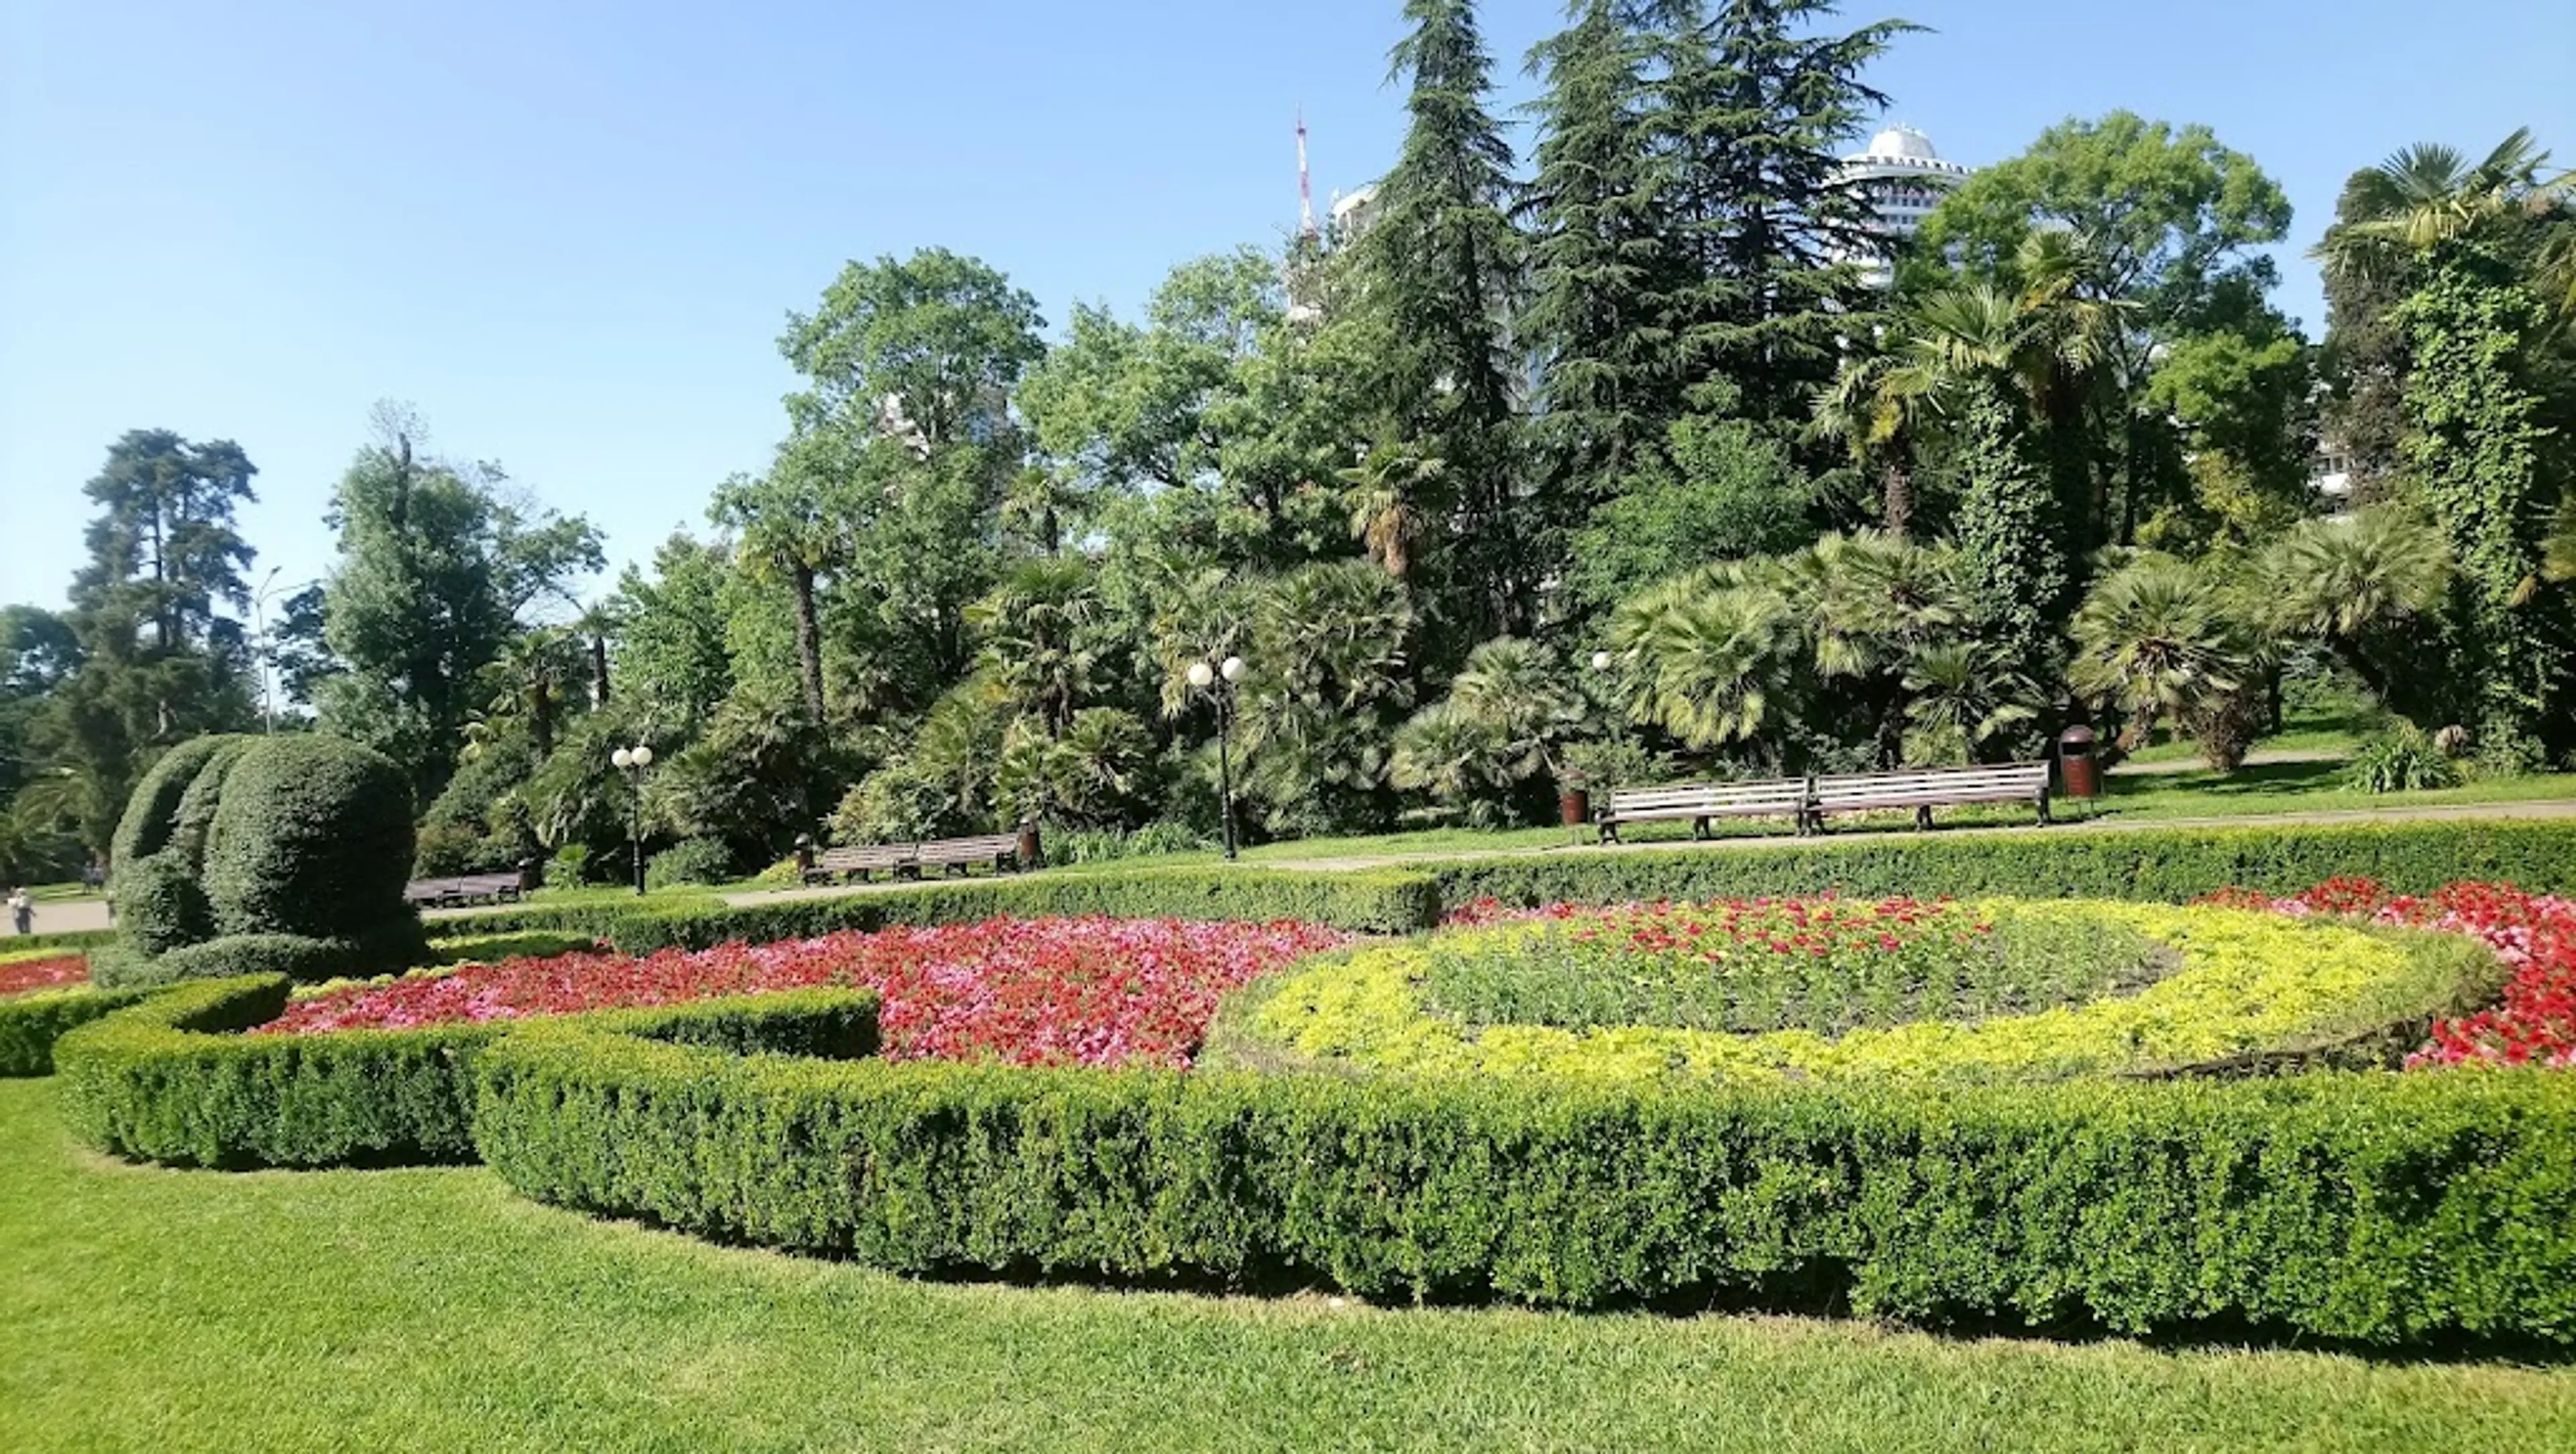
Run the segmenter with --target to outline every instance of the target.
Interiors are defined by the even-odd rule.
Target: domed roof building
[[[1879,230],[1891,237],[1910,238],[1947,193],[1962,183],[1970,173],[1966,166],[1942,159],[1927,134],[1901,124],[1878,132],[1863,151],[1845,157],[1838,177],[1845,183],[1856,187],[1867,199],[1878,220]],[[1852,259],[1863,263],[1872,281],[1883,286],[1892,279],[1892,269],[1886,253]]]

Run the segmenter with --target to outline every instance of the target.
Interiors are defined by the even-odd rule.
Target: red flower
[[[87,979],[88,971],[85,956],[74,954],[0,965],[0,997],[38,989],[80,983]]]
[[[647,1005],[828,984],[874,988],[882,997],[883,1053],[890,1059],[998,1059],[1021,1064],[1189,1064],[1222,994],[1294,959],[1346,941],[1335,931],[1301,923],[1247,924],[1087,918],[1024,920],[853,933],[753,947],[735,944],[697,953],[673,950],[633,959],[595,952],[521,960],[339,991],[293,1004],[280,1019],[254,1033],[311,1034],[346,1028],[416,1026]]]

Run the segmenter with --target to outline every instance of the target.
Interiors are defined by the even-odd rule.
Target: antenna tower
[[[1307,152],[1307,129],[1303,118],[1301,105],[1297,112],[1296,131],[1301,212],[1300,237],[1311,242],[1320,236],[1312,205],[1311,184]]]

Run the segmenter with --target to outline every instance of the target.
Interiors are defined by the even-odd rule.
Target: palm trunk
[[[592,682],[594,707],[604,707],[611,699],[611,682],[608,653],[604,635],[594,633],[591,638],[590,647],[593,676]]]
[[[811,720],[818,725],[824,720],[825,704],[819,641],[819,623],[815,599],[815,570],[800,562],[791,569],[796,611],[796,640],[805,707]]]
[[[1901,456],[1887,462],[1882,474],[1882,524],[1887,533],[1900,539],[1907,538],[1915,506],[1915,493],[1910,467]]]

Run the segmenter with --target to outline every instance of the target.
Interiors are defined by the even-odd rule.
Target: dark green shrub
[[[111,837],[111,865],[118,870],[144,857],[158,853],[170,842],[185,793],[204,767],[228,746],[247,739],[219,735],[196,738],[179,744],[164,754],[137,784]]]
[[[495,963],[514,958],[546,958],[574,952],[596,950],[599,942],[590,935],[549,932],[527,932],[512,934],[458,936],[435,940],[429,945],[423,961],[428,964]]]
[[[116,876],[112,891],[116,915],[128,946],[139,955],[151,956],[210,938],[214,931],[213,911],[198,878],[181,851],[173,847],[124,862]]]
[[[2369,793],[2378,794],[2456,787],[2460,782],[2459,769],[2431,738],[2411,725],[2403,724],[2365,743],[2347,768],[2351,785]]]
[[[2468,1335],[2576,1340],[2576,1081],[2544,1074],[2312,1075],[2271,1080],[1960,1088],[1933,1099],[1890,1089],[1787,1087],[1717,1093],[1643,1093],[1432,1078],[1393,1081],[749,1060],[562,1029],[508,1037],[477,1061],[476,1140],[488,1164],[523,1194],[592,1211],[648,1218],[702,1235],[832,1253],[907,1272],[960,1268],[1236,1280],[1290,1270],[1376,1298],[1502,1297],[1569,1306],[1793,1287],[1817,1304],[1919,1319],[2010,1317],[2139,1331],[2225,1318],[2310,1335],[2404,1344]]]
[[[2290,893],[2342,875],[2371,877],[2400,892],[2426,893],[2458,880],[2493,880],[2543,892],[2576,890],[2576,824],[2488,821],[2286,827],[2029,830],[1688,849],[1614,848],[1425,865],[1441,882],[1444,903],[1454,906],[1487,896],[1518,905],[1802,895],[2085,897],[2184,903],[2228,887]]]
[[[242,755],[262,739],[244,736],[221,739],[218,747],[188,785],[174,815],[170,840],[163,852],[172,855],[195,873],[202,873],[223,788]]]
[[[407,967],[411,957],[377,958],[362,941],[279,934],[247,934],[229,936],[172,950],[151,960],[147,972],[157,982],[234,978],[257,974],[276,974],[301,983],[388,973]]]
[[[685,885],[723,884],[734,877],[731,853],[722,842],[711,839],[689,839],[650,857],[647,863],[646,882],[648,889],[661,889]]]
[[[0,1077],[34,1077],[52,1074],[54,1043],[66,1032],[139,1001],[150,989],[105,990],[74,987],[0,999]]]
[[[489,1046],[529,1022],[492,1021],[406,1030],[354,1030],[307,1036],[234,1034],[277,1017],[287,1001],[287,980],[264,975],[181,985],[62,1036],[53,1048],[65,1119],[77,1135],[103,1151],[173,1164],[230,1167],[450,1162],[473,1159],[471,1063]],[[578,1017],[618,1031],[743,1051],[842,1056],[870,1053],[876,1044],[875,996],[861,991],[814,990]]]
[[[640,906],[610,921],[603,932],[620,953],[641,954],[672,947],[702,949],[729,942],[759,943],[884,927],[981,921],[988,918],[1095,915],[1256,922],[1296,920],[1369,933],[1408,933],[1437,922],[1437,886],[1427,877],[1394,870],[1335,874],[1278,870],[1206,868],[988,878],[820,898],[786,899],[748,905]]]
[[[285,933],[317,938],[356,938],[379,932],[410,915],[402,899],[414,849],[408,784],[394,762],[365,748],[323,735],[268,738],[238,760],[224,786],[208,861],[207,884],[220,930],[227,934]]]

